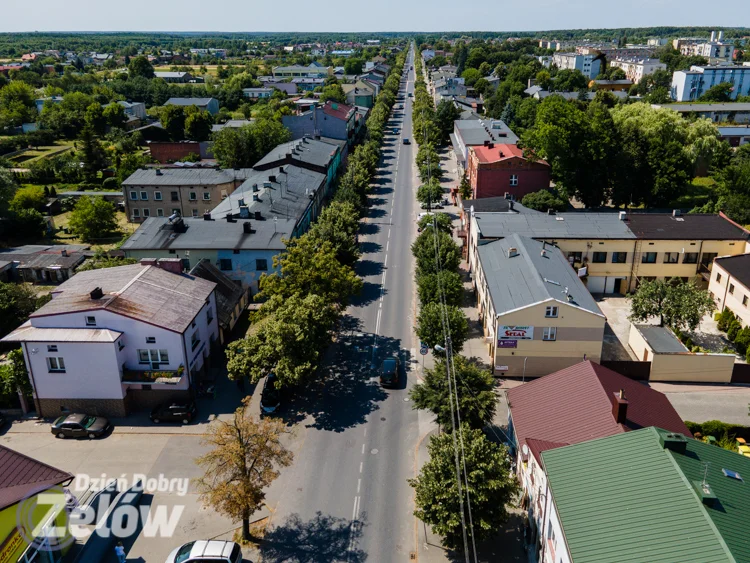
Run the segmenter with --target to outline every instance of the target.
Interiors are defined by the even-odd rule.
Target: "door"
[[[619,284],[618,282],[619,278],[607,277],[606,280],[604,292],[606,294],[610,294],[615,293],[616,289]]]
[[[605,283],[607,278],[603,276],[589,276],[587,279],[587,288],[590,293],[605,293]]]

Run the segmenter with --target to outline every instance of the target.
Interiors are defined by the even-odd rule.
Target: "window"
[[[652,264],[657,262],[656,261],[657,253],[655,252],[647,252],[642,255],[642,263]]]
[[[118,350],[121,351],[125,346],[125,345],[122,339],[119,339],[118,342]]]
[[[543,330],[543,340],[546,341],[555,341],[556,339],[556,327],[545,327]]]
[[[189,192],[189,200],[192,201],[196,201],[197,199],[197,193],[193,191]]]
[[[211,199],[211,195],[210,192],[203,192],[203,200],[207,200],[206,201]]]
[[[148,337],[146,337],[146,343],[154,343],[156,342],[156,338],[152,336]]]
[[[219,261],[220,269],[224,271],[228,271],[232,270],[232,260],[230,259],[220,259]]]
[[[213,310],[210,306],[207,310],[207,324],[210,324],[213,320],[214,316],[213,315]]]
[[[57,352],[58,350],[58,346],[56,345],[48,345],[47,347],[47,351],[50,352]]]
[[[155,191],[154,194],[154,200],[158,201],[162,201],[162,193],[159,191]]]
[[[171,201],[176,202],[174,201],[179,201],[179,196],[177,191],[172,191],[171,194]]]
[[[510,186],[517,186],[518,184],[518,176],[514,174],[513,173],[510,177]]]
[[[626,263],[627,257],[627,252],[613,252],[612,254],[612,258],[611,262],[614,263]]]
[[[748,296],[746,295],[744,295],[742,301],[743,306],[747,306],[748,302]]]
[[[191,348],[193,351],[197,347],[200,342],[199,338],[198,337],[198,331],[196,331],[192,334],[191,339]]]
[[[721,273],[717,273],[716,277],[716,281],[719,282],[721,281],[722,277]]]
[[[569,263],[573,264],[574,263],[578,262],[578,263],[582,262],[582,252],[568,252],[567,256],[568,258]]]
[[[256,259],[256,270],[259,271],[267,271],[268,267],[267,259]]]
[[[729,286],[728,292],[733,295],[735,288],[734,284],[730,283]]]
[[[148,200],[148,192],[144,191],[141,191],[140,194],[141,196],[141,200],[145,200],[144,201]]]
[[[86,326],[96,326],[96,320],[94,316],[86,316],[85,318],[85,322]]]
[[[144,208],[143,211],[143,217],[145,218],[150,217],[150,209],[146,208]]]
[[[159,217],[163,217],[164,215],[163,209],[162,208],[158,208],[156,211],[156,216]]]
[[[138,198],[138,196],[137,191],[133,191],[135,190],[131,191],[130,192],[130,199],[133,200],[137,200]]]
[[[593,253],[592,262],[595,263],[606,263],[607,257],[607,252],[595,252]]]
[[[140,210],[138,209],[133,209],[132,212],[133,217],[136,218],[140,218]]]
[[[66,371],[65,366],[64,359],[61,357],[47,357],[48,371],[53,372],[61,373]]]
[[[162,363],[168,363],[169,361],[168,351],[169,350],[161,349],[157,352],[159,352],[159,361]]]
[[[138,351],[139,363],[143,364],[160,363],[169,363],[168,351],[164,349],[139,349]]]
[[[675,252],[665,252],[664,254],[664,258],[663,262],[672,264],[674,263],[678,263],[679,255],[679,253]]]
[[[698,260],[698,253],[685,253],[683,257],[683,263],[688,264],[697,264]]]
[[[198,209],[194,209],[196,208],[192,209],[192,216],[194,217],[198,217],[199,211],[198,213]]]
[[[558,316],[558,307],[556,306],[548,306],[546,307],[545,316],[547,318],[557,318]]]

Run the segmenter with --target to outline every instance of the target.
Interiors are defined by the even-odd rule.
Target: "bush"
[[[689,337],[685,340],[684,344],[686,348],[691,349],[694,347],[694,344],[690,337]]]
[[[735,319],[731,321],[731,322],[727,331],[727,337],[730,341],[734,342],[739,332],[742,328],[740,323]]]
[[[107,190],[112,190],[117,191],[119,188],[119,184],[117,178],[112,177],[108,177],[103,180],[101,187]]]
[[[530,193],[523,197],[521,201],[523,206],[539,211],[546,212],[550,209],[557,211],[565,211],[568,206],[568,202],[561,198],[559,195],[548,190],[541,190],[541,191]]]
[[[722,312],[718,314],[717,328],[721,331],[726,332],[729,328],[732,321],[735,320],[735,317],[731,310],[725,308]]]
[[[740,330],[737,334],[735,338],[735,347],[740,355],[743,356],[745,355],[750,345],[750,328],[745,328]]]

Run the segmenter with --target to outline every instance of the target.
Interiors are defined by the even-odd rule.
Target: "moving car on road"
[[[87,437],[90,439],[101,437],[111,430],[112,426],[106,418],[93,416],[82,414],[69,414],[58,417],[52,424],[51,430],[54,435],[59,438],[64,438],[68,437],[75,438]]]
[[[399,382],[399,368],[400,362],[398,358],[394,356],[385,359],[381,365],[380,383],[382,387],[396,387]]]
[[[411,144],[409,139],[408,138],[404,138],[403,140],[403,144],[405,145],[409,145]]]
[[[182,422],[182,424],[188,424],[192,421],[196,414],[197,410],[195,402],[191,400],[177,402],[168,402],[162,403],[153,409],[150,415],[150,419],[155,423],[166,422]]]
[[[220,540],[200,540],[189,542],[174,550],[170,554],[167,558],[166,563],[241,563],[243,558],[240,546],[235,542]]]

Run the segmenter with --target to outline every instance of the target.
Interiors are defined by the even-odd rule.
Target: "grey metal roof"
[[[598,315],[603,315],[596,302],[562,253],[558,248],[530,238],[514,234],[506,238],[478,247],[478,255],[494,308],[497,315],[552,299],[567,304],[578,307]],[[508,256],[510,247],[518,251],[515,256]]]
[[[147,169],[138,169],[121,184],[125,186],[203,186],[224,184],[239,180],[243,180],[252,173],[253,169],[240,169],[236,170],[208,168],[149,168]]]
[[[155,71],[155,78],[183,78],[190,73],[179,71],[178,72],[172,71]]]
[[[168,99],[165,105],[171,105],[190,106],[194,105],[200,107],[206,106],[215,98],[175,98],[177,97]]]
[[[481,238],[500,238],[509,236],[514,233],[527,237],[550,239],[560,238],[571,239],[635,239],[636,235],[631,231],[627,222],[620,220],[617,213],[578,212],[569,212],[550,215],[525,208],[524,213],[517,214],[479,213],[474,214]]]
[[[486,141],[497,143],[516,144],[519,139],[502,120],[455,120],[454,124],[457,131],[466,146],[472,146],[481,145]]]
[[[309,138],[303,138],[278,145],[253,166],[258,169],[266,168],[276,162],[285,162],[287,154],[291,154],[293,160],[299,161],[322,167],[328,167],[337,151],[337,147],[323,141]]]
[[[719,111],[750,112],[750,103],[730,102],[725,103],[681,103],[657,105],[651,105],[655,108],[666,108],[678,112],[702,112]]]
[[[216,284],[199,278],[171,273],[156,266],[145,266],[135,264],[110,268],[80,272],[56,288],[52,293],[53,299],[32,314],[30,318],[101,309],[136,319],[180,333],[184,332],[201,309],[214,290]],[[89,294],[97,287],[102,288],[103,298],[93,300]]]
[[[690,352],[676,337],[670,330],[664,327],[649,325],[635,325],[636,329],[640,332],[650,347],[657,353],[663,353]]]
[[[290,238],[297,220],[279,217],[275,223],[272,216],[266,216],[260,220],[255,220],[254,215],[250,219],[252,233],[244,233],[244,220],[232,222],[216,218],[209,221],[199,217],[186,217],[182,219],[187,228],[185,232],[176,232],[166,217],[150,217],[128,238],[121,248],[124,252],[139,250],[174,250],[178,251],[203,249],[214,250],[282,250],[286,247],[282,242],[282,238]],[[234,213],[238,212],[236,203]]]
[[[299,221],[313,201],[312,194],[323,187],[328,177],[324,174],[292,165],[283,165],[283,173],[278,170],[255,171],[231,194],[212,210],[212,217],[223,218],[228,214],[239,215],[241,201],[248,207],[251,217],[257,210],[266,218],[278,217],[278,220],[289,219]],[[258,201],[254,200],[253,195],[257,196]],[[256,185],[258,191],[253,191]]]
[[[216,124],[212,125],[212,132],[216,132],[220,131],[225,128],[240,128],[254,123],[255,119],[244,120],[246,119],[239,119],[235,120],[229,120],[222,124]]]
[[[56,269],[68,269],[76,266],[85,260],[84,251],[90,247],[83,245],[54,245],[50,246],[38,245],[28,245],[15,248],[0,249],[0,260],[17,263],[18,269],[43,269],[47,268]],[[67,255],[63,256],[62,251],[66,251]]]
[[[29,321],[28,321],[6,336],[1,340],[8,342],[114,342],[124,333],[118,331],[107,329],[81,328],[55,328],[33,327]]]

